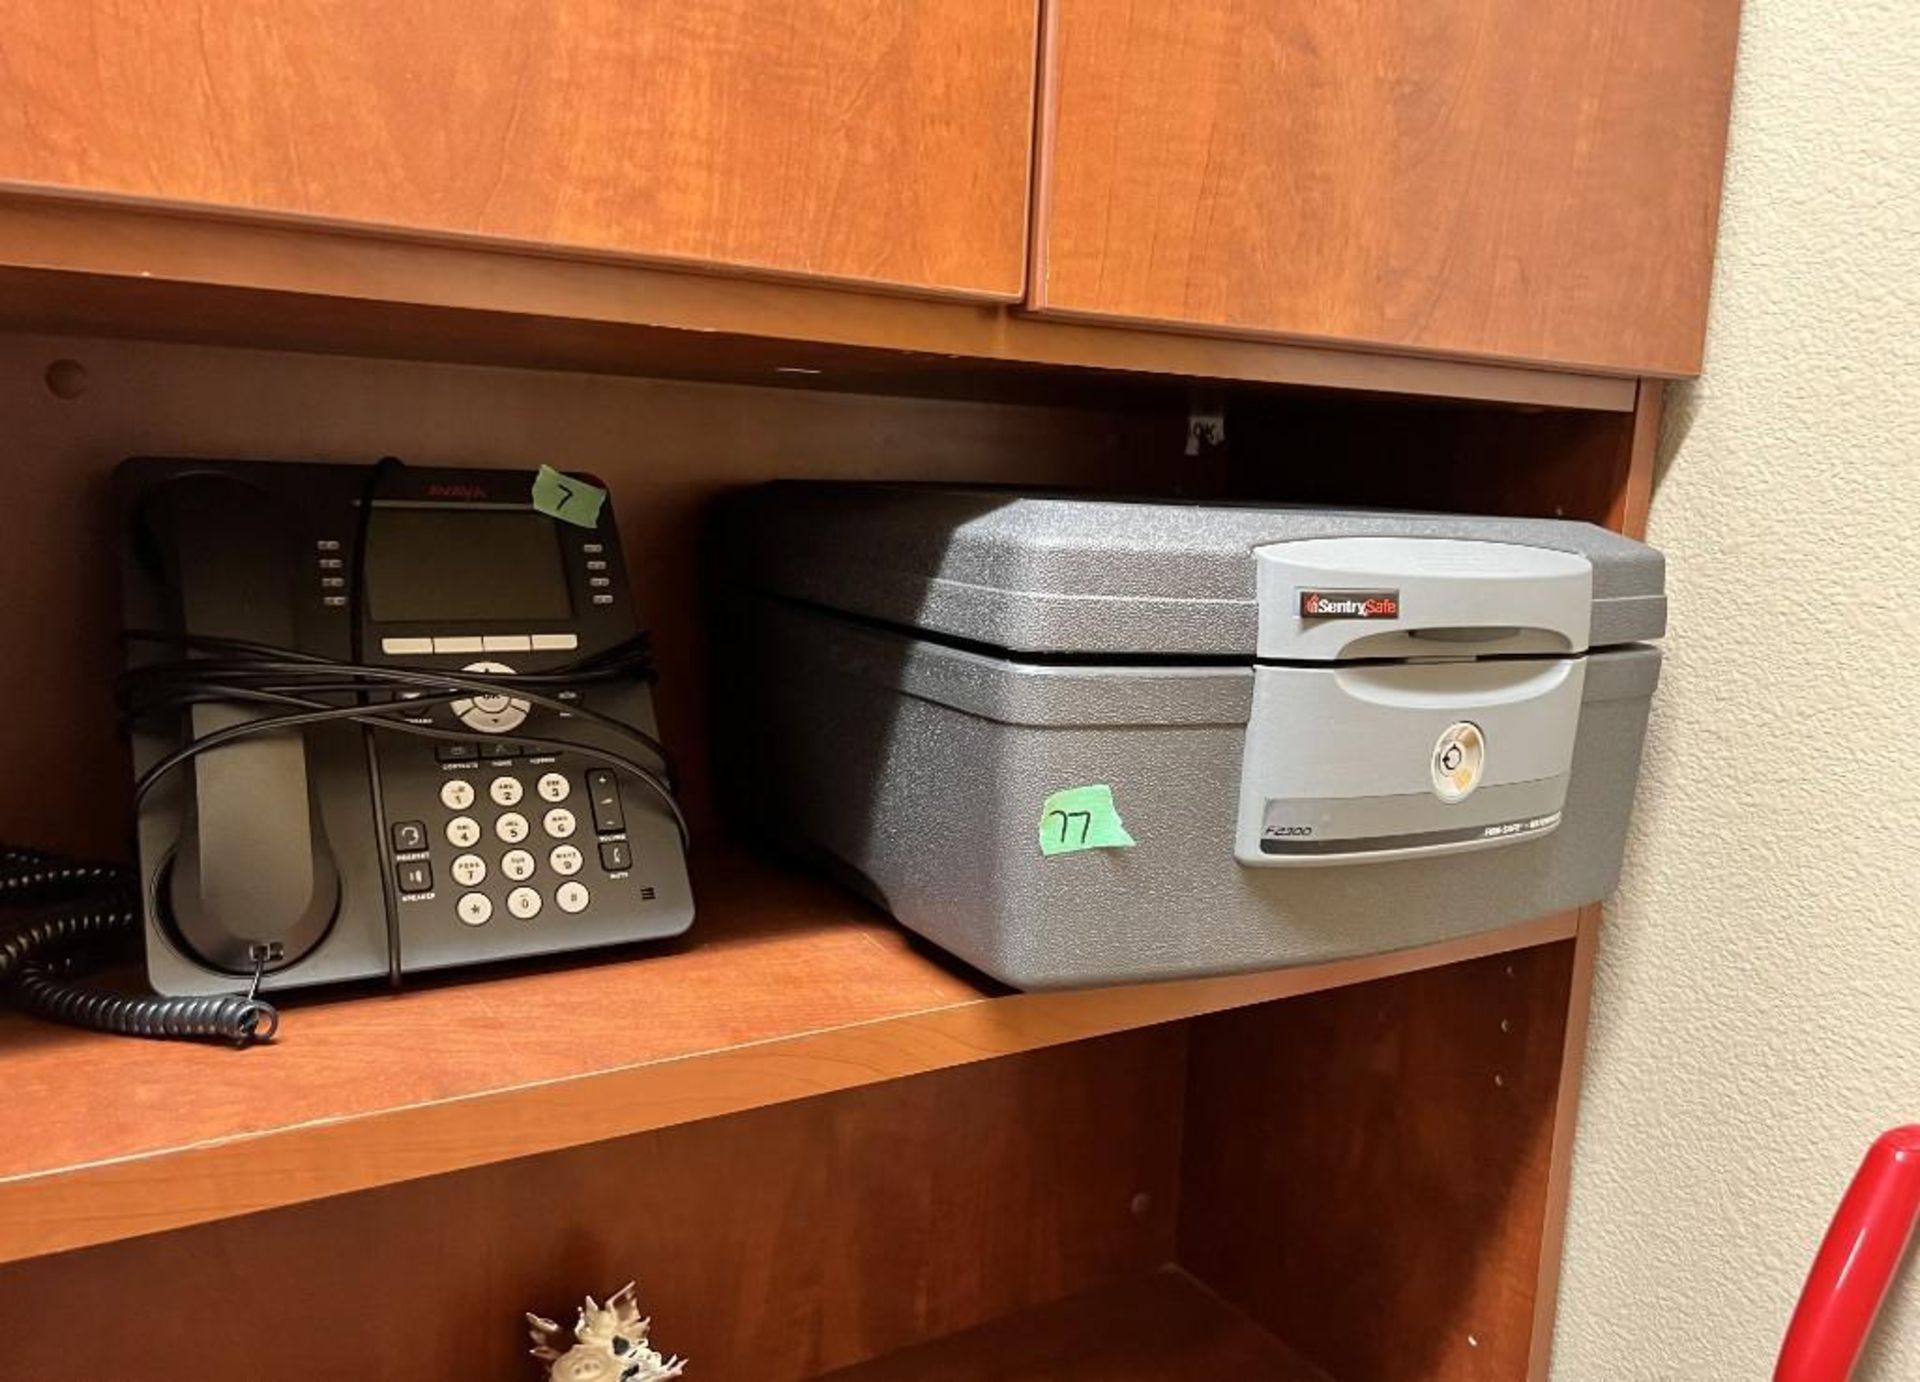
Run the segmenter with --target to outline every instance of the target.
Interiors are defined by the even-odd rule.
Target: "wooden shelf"
[[[836,888],[728,848],[695,858],[700,915],[688,939],[607,961],[289,1004],[276,1045],[244,1051],[103,1037],[0,1015],[0,1078],[18,1134],[0,1145],[0,1262],[29,1257],[462,1169],[1551,941],[1574,934],[1575,913],[1411,951],[1260,974],[1056,993],[1004,994],[918,944],[882,915]]]
[[[821,1376],[818,1382],[1008,1382],[1329,1382],[1324,1374],[1180,1269],[1171,1267],[993,1321],[968,1331]]]
[[[843,391],[1057,399],[1105,381],[1104,399],[1123,398],[1151,378],[1182,388],[1196,381],[1290,386],[1617,412],[1632,411],[1638,385],[1631,377],[1182,331],[1040,319],[1007,304],[937,300],[803,279],[779,281],[667,267],[615,254],[556,254],[550,246],[382,232],[361,226],[163,206],[0,185],[0,328],[827,388]]]

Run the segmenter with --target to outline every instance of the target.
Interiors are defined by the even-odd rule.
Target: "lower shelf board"
[[[1008,1316],[966,1331],[820,1376],[820,1382],[1027,1382],[1331,1382],[1323,1373],[1178,1267],[1169,1267]]]
[[[249,1052],[76,1033],[0,1011],[0,1082],[15,1120],[36,1135],[0,1141],[0,1263],[548,1152],[1563,939],[1577,920],[1572,912],[1413,950],[1262,973],[1072,991],[1008,995],[913,942],[883,915],[837,888],[729,846],[697,851],[693,862],[700,917],[686,939],[584,963],[510,967],[473,982],[427,981],[398,993],[317,993],[290,1003],[278,1042]]]

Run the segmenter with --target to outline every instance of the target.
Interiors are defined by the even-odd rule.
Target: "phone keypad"
[[[627,836],[618,775],[604,768],[582,766],[569,771],[550,756],[534,755],[528,762],[435,754],[445,765],[427,800],[445,812],[436,819],[395,821],[389,828],[395,852],[394,881],[398,895],[409,907],[432,903],[436,873],[457,922],[468,928],[556,924],[591,911],[597,895],[651,902],[654,889],[608,882],[630,877],[635,854]],[[453,849],[439,859],[432,859],[442,837]],[[396,799],[419,808],[418,796],[396,794]]]

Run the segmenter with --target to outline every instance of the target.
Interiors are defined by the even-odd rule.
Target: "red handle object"
[[[1912,1125],[1885,1132],[1869,1149],[1833,1219],[1808,1278],[1777,1364],[1774,1382],[1847,1382],[1910,1240],[1920,1208],[1920,1125]]]

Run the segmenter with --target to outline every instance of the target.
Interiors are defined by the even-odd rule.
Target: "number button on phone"
[[[507,852],[501,859],[501,871],[512,882],[522,882],[531,877],[537,868],[533,854],[525,850],[515,849]]]
[[[579,872],[583,864],[583,855],[577,847],[569,844],[555,846],[549,856],[549,863],[554,872],[564,877],[571,876]]]
[[[547,811],[543,819],[543,828],[550,837],[557,839],[565,839],[571,836],[576,828],[576,819],[571,811],[563,807],[555,807]]]
[[[537,782],[537,792],[544,801],[551,803],[558,803],[563,801],[570,795],[571,785],[569,780],[564,774],[557,772],[550,772],[543,775]]]
[[[456,857],[451,866],[451,872],[455,880],[464,887],[473,887],[485,880],[487,869],[484,860],[476,854],[467,853]]]
[[[518,779],[507,776],[498,776],[493,779],[489,786],[489,796],[496,805],[504,808],[516,806],[523,797],[523,787]]]
[[[473,805],[476,797],[475,789],[470,781],[463,777],[453,777],[443,783],[439,793],[440,800],[446,808],[456,811],[464,811]]]
[[[517,812],[508,812],[501,815],[495,823],[495,830],[498,837],[503,843],[518,844],[526,839],[530,830],[529,822],[525,816]]]
[[[521,920],[527,920],[536,916],[541,909],[542,900],[538,891],[530,887],[518,887],[509,892],[506,901],[507,909],[512,916]]]
[[[447,823],[445,830],[447,841],[457,849],[467,849],[477,843],[481,836],[481,829],[477,822],[470,817],[462,815],[455,817]]]
[[[476,892],[468,892],[461,896],[456,905],[457,916],[465,925],[477,927],[486,923],[492,915],[493,905],[490,899],[484,894]]]
[[[570,880],[559,887],[556,892],[556,902],[562,911],[571,914],[577,914],[586,908],[591,900],[589,890],[580,882]]]

